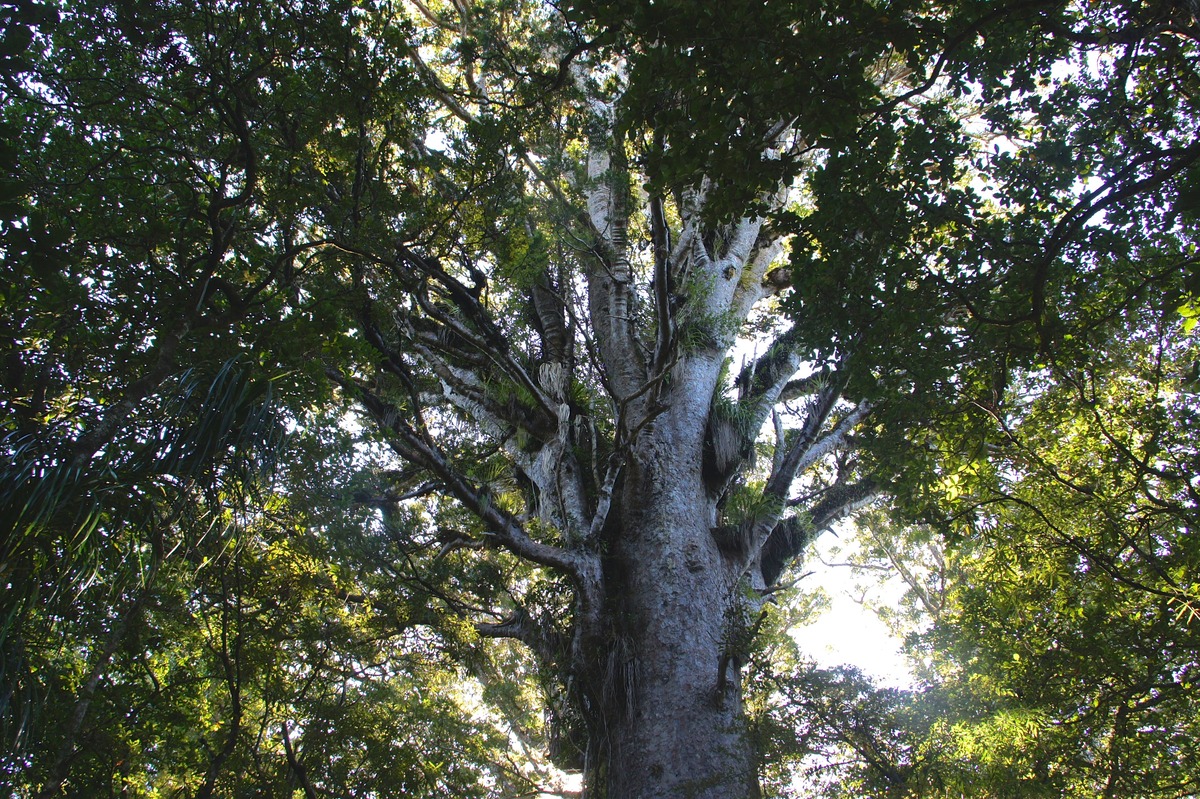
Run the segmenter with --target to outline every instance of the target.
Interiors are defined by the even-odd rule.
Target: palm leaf
[[[214,530],[213,518],[229,502],[248,503],[272,475],[285,429],[268,380],[257,379],[234,358],[207,374],[198,368],[183,372],[134,419],[87,463],[80,464],[68,456],[71,442],[50,442],[14,435],[0,437],[0,452],[7,456],[0,470],[0,578],[6,586],[0,601],[0,729],[12,747],[17,748],[29,727],[34,688],[25,665],[22,624],[34,606],[65,608],[85,589],[103,583],[115,591],[150,574],[145,544],[151,542],[152,558],[180,548],[161,547],[162,536],[172,532],[194,545]]]

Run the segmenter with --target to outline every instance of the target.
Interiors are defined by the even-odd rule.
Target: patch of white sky
[[[822,591],[828,599],[827,608],[808,623],[793,629],[790,633],[803,653],[819,667],[853,666],[869,677],[881,688],[910,688],[917,682],[912,663],[905,652],[903,639],[872,608],[899,607],[906,586],[896,573],[873,570],[869,579],[850,563],[849,555],[857,548],[856,531],[851,520],[824,534],[811,546],[801,567],[804,575],[797,587],[807,593]]]

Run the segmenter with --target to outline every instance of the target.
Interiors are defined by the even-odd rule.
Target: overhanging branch
[[[487,489],[476,485],[459,472],[425,433],[415,430],[405,421],[399,409],[335,370],[326,369],[327,376],[344,389],[348,390],[382,429],[391,433],[389,443],[401,457],[429,470],[462,505],[485,524],[489,534],[497,543],[522,559],[558,570],[571,576],[579,583],[592,574],[585,563],[588,555],[570,551],[537,541],[530,537],[518,520],[494,504]]]

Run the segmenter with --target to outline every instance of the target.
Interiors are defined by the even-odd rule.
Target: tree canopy
[[[1200,15],[1194,3],[602,0],[299,0],[287,3],[17,0],[0,4],[2,387],[0,514],[3,774],[14,796],[502,796],[554,791],[561,770],[580,771],[589,797],[776,795],[1194,797],[1200,548],[1195,538],[1200,295]],[[862,564],[894,568],[911,588],[906,608],[890,611],[923,668],[913,691],[878,691],[854,672],[813,670],[788,642],[787,619],[806,599],[797,567],[816,535],[864,510]]]

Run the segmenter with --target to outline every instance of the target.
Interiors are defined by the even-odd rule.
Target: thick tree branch
[[[778,469],[774,469],[768,480],[764,493],[782,503],[786,500],[792,484],[800,470],[812,445],[816,442],[827,419],[840,397],[846,378],[835,373],[813,399],[804,422],[800,429],[788,436],[786,451]]]
[[[625,172],[619,136],[616,141],[600,140],[593,144],[588,156],[586,189],[587,213],[593,233],[597,237],[596,260],[586,271],[590,317],[602,360],[608,368],[608,376],[620,400],[633,394],[647,379],[647,366],[635,331],[636,301],[633,270],[629,260],[627,239],[628,211],[620,178]],[[596,124],[612,128],[612,110],[596,102]]]
[[[851,432],[871,411],[873,406],[869,403],[864,401],[849,412],[845,417],[841,419],[833,429],[822,435],[808,447],[806,451],[797,462],[795,468],[795,475],[801,474],[821,459],[846,442]]]
[[[746,319],[756,304],[767,297],[777,294],[790,284],[790,272],[785,268],[777,268],[772,271],[770,267],[783,251],[783,241],[764,224],[750,256],[739,282],[732,301],[732,311],[737,318]]]
[[[530,305],[535,326],[542,344],[542,352],[545,359],[552,362],[567,363],[573,355],[573,343],[571,339],[571,328],[567,325],[566,303],[563,298],[561,286],[556,288],[550,276],[548,269],[534,284],[530,293]]]
[[[764,585],[769,588],[775,584],[790,562],[798,557],[817,536],[836,522],[871,502],[876,497],[876,487],[871,480],[863,480],[855,483],[835,485],[825,492],[824,497],[807,514],[790,516],[778,522],[762,544],[759,560]]]
[[[509,617],[500,623],[475,623],[475,629],[483,637],[495,639],[510,639],[519,641],[529,647],[542,663],[550,663],[562,656],[561,633],[546,627],[533,619],[523,607],[517,607]]]

